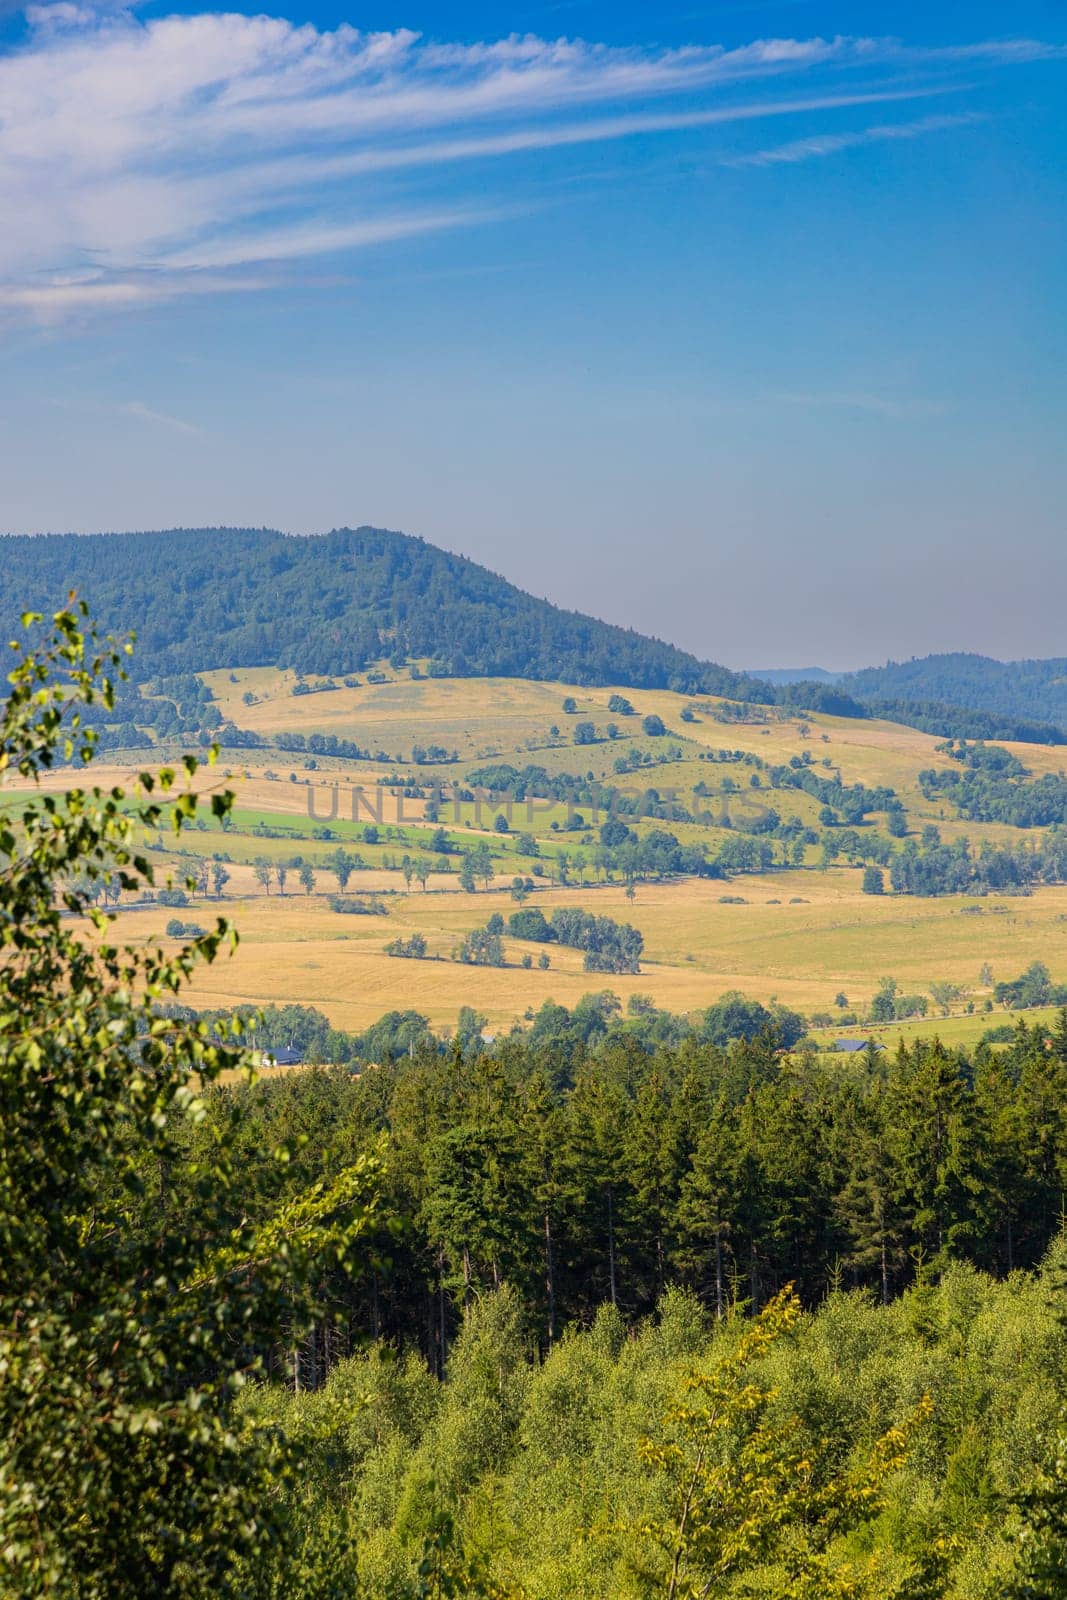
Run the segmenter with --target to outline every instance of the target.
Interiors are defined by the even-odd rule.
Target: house
[[[834,1041],[834,1051],[853,1054],[865,1052],[870,1044],[873,1044],[874,1049],[879,1052],[883,1052],[886,1048],[881,1042],[865,1039],[839,1039]]]
[[[292,1047],[279,1047],[273,1050],[263,1051],[261,1055],[261,1063],[264,1068],[279,1067],[292,1067],[304,1064],[304,1052]]]

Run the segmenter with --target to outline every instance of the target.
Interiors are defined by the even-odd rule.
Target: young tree
[[[230,881],[231,875],[225,865],[218,860],[212,863],[211,872],[212,880],[216,898],[221,899],[225,885]]]
[[[355,858],[343,847],[338,846],[325,860],[325,864],[336,877],[339,891],[344,893],[356,864]]]
[[[304,862],[301,867],[299,873],[299,880],[304,889],[306,894],[309,895],[313,892],[316,882],[316,875],[313,867],[310,862]]]
[[[667,1493],[663,1516],[632,1531],[652,1567],[648,1592],[673,1600],[698,1600],[730,1590],[732,1580],[761,1560],[781,1563],[783,1582],[769,1593],[826,1600],[874,1592],[867,1584],[878,1576],[874,1561],[864,1573],[846,1565],[843,1570],[827,1558],[833,1539],[872,1520],[884,1506],[887,1481],[905,1463],[912,1435],[928,1420],[934,1407],[925,1395],[906,1419],[883,1434],[861,1466],[842,1471],[807,1448],[799,1418],[779,1422],[770,1411],[776,1392],[761,1378],[759,1364],[773,1346],[792,1335],[801,1314],[800,1301],[787,1289],[777,1296],[710,1371],[692,1373],[684,1393],[668,1415],[662,1437],[642,1441],[640,1458],[662,1477]]]
[[[280,895],[284,896],[289,867],[286,862],[279,860],[274,867],[274,871]]]
[[[266,857],[256,857],[254,864],[254,875],[258,883],[264,888],[269,897],[272,875],[271,864]]]
[[[0,1547],[5,1593],[28,1597],[70,1595],[92,1600],[206,1600],[248,1593],[234,1572],[243,1557],[265,1558],[285,1540],[285,1520],[276,1492],[290,1452],[280,1431],[250,1428],[233,1406],[237,1387],[259,1368],[257,1354],[301,1335],[315,1304],[309,1289],[332,1266],[347,1267],[368,1221],[371,1168],[361,1162],[253,1222],[243,1201],[236,1121],[220,1123],[207,1169],[195,1161],[191,1137],[204,1110],[199,1088],[228,1070],[252,1071],[252,1057],[214,1039],[206,1026],[161,1016],[158,1007],[234,939],[224,920],[169,958],[156,947],[113,943],[114,917],[97,911],[77,882],[114,872],[131,893],[152,885],[152,867],[137,851],[138,834],[167,825],[177,835],[205,802],[169,769],[137,778],[132,790],[73,787],[62,797],[41,791],[0,825],[0,1105]],[[57,614],[45,643],[19,650],[0,718],[0,766],[31,786],[59,760],[89,761],[96,743],[84,720],[113,705],[118,654],[82,631],[83,608]],[[213,816],[227,815],[234,797],[226,792],[210,799]]]
[[[493,878],[494,871],[492,859],[488,844],[482,839],[470,854],[469,859],[471,870],[476,878],[482,880],[484,886],[487,890]]]

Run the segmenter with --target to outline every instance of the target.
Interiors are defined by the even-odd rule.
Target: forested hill
[[[617,684],[771,700],[772,690],[656,639],[554,606],[523,591],[481,566],[408,535],[364,527],[304,538],[267,530],[220,528],[103,535],[8,536],[0,540],[0,609],[8,627],[26,609],[55,610],[75,587],[103,628],[117,632],[137,631],[137,675],[273,663],[315,674],[348,674],[383,656],[431,657],[449,675],[499,675],[590,684]]]
[[[978,710],[1003,719],[1030,719],[1067,728],[1067,659],[1025,660],[1005,662],[977,654],[953,653],[895,662],[840,677],[837,687],[843,692],[873,707],[888,701],[932,702]]]

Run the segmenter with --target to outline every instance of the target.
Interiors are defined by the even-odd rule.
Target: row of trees
[[[1040,845],[999,846],[986,843],[976,849],[965,837],[949,843],[942,842],[935,827],[926,828],[920,841],[909,838],[901,851],[892,857],[889,875],[894,892],[926,896],[949,894],[980,894],[1026,890],[1035,885],[1067,882],[1067,833],[1052,829]]]

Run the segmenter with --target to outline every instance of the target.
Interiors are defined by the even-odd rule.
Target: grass
[[[939,1015],[906,1020],[872,1027],[861,1025],[849,1028],[835,1028],[815,1036],[821,1038],[873,1038],[894,1050],[900,1043],[913,1044],[916,1040],[939,1038],[945,1045],[972,1049],[989,1030],[1007,1023],[1013,1026],[1022,1020],[1030,1027],[1042,1023],[1051,1028],[1055,1026],[1060,1015],[1060,1007],[1045,1007],[1022,1011],[1007,1010],[999,1006],[989,1013],[977,1009],[973,1014],[955,1014],[945,1017]]]

